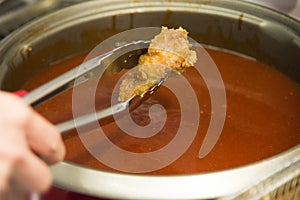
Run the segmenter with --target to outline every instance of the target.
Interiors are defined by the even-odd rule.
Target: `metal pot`
[[[155,1],[111,0],[92,1],[76,5],[59,11],[34,21],[15,31],[1,42],[0,57],[0,89],[14,91],[41,69],[47,67],[51,63],[71,55],[89,51],[97,44],[113,34],[132,28],[153,26],[158,27],[165,25],[172,27],[184,26],[198,42],[245,54],[276,68],[291,78],[300,83],[300,69],[299,65],[300,49],[300,23],[292,18],[260,6],[242,1],[218,0]],[[273,177],[273,187],[256,193],[261,196],[279,186],[274,183],[274,177],[284,172],[289,174],[290,179],[285,179],[281,184],[285,183],[300,174],[299,170],[290,170],[299,165],[300,155],[300,145],[286,152],[250,165],[218,172],[193,175],[169,176],[158,176],[130,175],[105,172],[91,169],[65,162],[60,163],[52,167],[55,185],[69,190],[101,197],[117,198],[122,199],[194,199],[221,198],[237,196],[241,193],[246,194],[248,190],[263,180],[268,181],[268,177]]]

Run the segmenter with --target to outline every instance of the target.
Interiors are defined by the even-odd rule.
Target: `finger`
[[[13,181],[11,181],[9,188],[6,192],[5,195],[5,199],[3,200],[26,200],[28,195],[28,191],[25,191],[23,187],[22,187],[17,183]]]
[[[13,163],[6,160],[1,157],[0,160],[0,199],[3,200],[25,200],[28,195],[29,191],[28,182],[30,182],[30,180],[27,181],[25,185],[24,186],[24,182],[22,185],[15,180],[17,179],[13,177],[18,175],[16,174],[15,173],[15,167],[12,165],[16,165],[21,167],[19,163]]]
[[[48,122],[36,113],[33,109],[28,106],[20,99],[15,96],[0,92],[0,96],[1,100],[0,109],[2,111],[0,115],[0,131],[1,135],[0,146],[0,179],[5,181],[2,184],[0,181],[0,186],[3,192],[1,194],[7,195],[8,187],[10,190],[10,180],[14,180],[22,188],[26,191],[34,191],[41,192],[47,190],[50,186],[52,179],[49,169],[46,164],[31,151],[32,150],[44,156],[50,160],[55,161],[61,160],[64,154],[64,147],[60,136],[55,127]],[[63,151],[58,148],[61,144]],[[57,138],[53,137],[52,135],[56,135]],[[60,144],[58,145],[53,145],[53,143]],[[50,142],[54,140],[56,142]]]
[[[25,132],[30,148],[35,152],[40,155],[51,164],[62,160],[65,154],[65,148],[61,136],[55,127],[49,122],[36,112],[22,100],[14,95],[10,93],[0,91],[1,100],[0,109],[2,111],[0,117],[0,121],[5,121],[7,126],[15,127],[21,129]]]
[[[61,161],[64,158],[65,154],[65,148],[61,135],[58,131],[55,126],[54,126],[49,122],[38,114],[34,112],[33,111],[31,116],[30,114],[30,119],[28,120],[28,124],[26,130],[26,132],[28,139],[29,144],[33,151],[42,156],[45,160],[51,164],[54,163]]]
[[[0,180],[3,181],[2,188],[2,194],[9,195],[8,191],[12,188],[21,188],[25,191],[35,191],[40,192],[44,191],[49,188],[52,180],[51,174],[49,169],[45,162],[44,162],[38,157],[30,150],[27,142],[25,136],[19,128],[9,126],[8,128],[5,124],[0,124],[0,132],[2,135],[0,142]],[[11,183],[16,183],[18,184],[11,185]]]
[[[10,179],[9,175],[11,174],[11,171],[8,163],[4,161],[4,160],[0,158],[0,178],[1,176],[0,181],[0,200],[1,200],[5,197],[2,196],[6,193],[5,192],[9,186],[8,185],[9,179]]]
[[[25,152],[23,158],[19,161],[14,174],[13,175],[13,180],[16,184],[24,187],[24,191],[31,191],[38,192],[38,193],[47,191],[51,185],[52,181],[52,177],[49,169],[47,165],[33,153],[29,151]]]

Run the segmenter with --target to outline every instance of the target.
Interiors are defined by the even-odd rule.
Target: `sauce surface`
[[[227,98],[227,112],[225,124],[220,138],[210,153],[201,159],[197,156],[207,131],[212,114],[217,114],[211,112],[210,97],[204,81],[195,69],[189,68],[184,75],[192,86],[199,101],[200,119],[197,136],[186,152],[176,161],[164,168],[148,173],[153,175],[162,174],[187,174],[217,171],[252,163],[280,153],[300,143],[300,88],[298,84],[279,72],[255,61],[236,55],[218,50],[206,49],[218,67],[225,85]],[[175,137],[180,121],[180,106],[174,94],[168,89],[162,86],[159,90],[139,107],[132,112],[131,116],[138,125],[147,125],[150,121],[148,114],[149,106],[158,103],[165,107],[167,114],[167,120],[162,130],[154,136],[149,138],[138,138],[128,135],[118,128],[116,123],[111,119],[100,121],[101,126],[106,135],[114,145],[129,151],[139,153],[150,152],[160,149],[170,142]],[[66,160],[93,168],[109,171],[117,171],[96,160],[85,148],[75,130],[66,132],[63,136],[67,150]],[[36,107],[37,111],[55,124],[72,118],[72,91],[70,90]],[[24,89],[30,90],[47,81],[82,62],[85,56],[77,56],[55,64],[39,74],[25,85]],[[104,77],[100,81],[101,86],[96,95],[96,109],[104,108],[110,105],[111,92],[122,73]],[[83,95],[81,100],[83,110],[92,103]],[[82,83],[82,91],[88,90]],[[140,164],[129,160],[133,165]]]

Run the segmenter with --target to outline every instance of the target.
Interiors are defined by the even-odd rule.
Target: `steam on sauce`
[[[208,172],[226,169],[252,163],[279,153],[300,143],[300,89],[299,85],[282,74],[260,63],[243,57],[218,50],[207,49],[220,71],[226,88],[227,102],[227,114],[224,128],[220,137],[214,148],[206,157],[199,159],[198,154],[207,130],[212,115],[210,107],[210,98],[206,85],[197,71],[193,68],[187,69],[184,75],[192,85],[199,100],[200,118],[198,133],[189,149],[177,160],[165,168],[149,173],[150,174],[186,174]],[[180,121],[180,106],[174,94],[166,88],[162,86],[154,95],[130,114],[137,124],[144,125],[149,124],[148,110],[149,106],[155,103],[163,105],[167,111],[168,117],[163,129],[153,137],[144,139],[132,137],[122,132],[111,118],[100,122],[103,131],[114,144],[126,150],[139,153],[155,151],[165,146],[175,137]],[[93,168],[110,171],[115,171],[93,158],[83,145],[76,131],[71,131],[63,135],[67,150],[66,160]],[[54,123],[58,123],[72,118],[72,91],[68,91],[37,107],[37,111]],[[84,55],[65,60],[52,66],[27,83],[23,88],[29,90],[43,83],[82,62]],[[111,92],[122,73],[108,77],[104,77],[100,80],[101,86],[96,95],[96,109],[104,108],[110,105]],[[91,103],[83,94],[81,101],[83,110]],[[83,83],[82,88],[87,89]],[[134,166],[135,161],[130,161]]]

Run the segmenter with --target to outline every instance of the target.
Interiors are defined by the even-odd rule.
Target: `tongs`
[[[109,71],[119,71],[124,68],[131,68],[137,65],[137,60],[133,60],[136,58],[145,53],[147,48],[149,44],[149,41],[140,41],[132,42],[116,48],[108,52],[93,58],[70,70],[42,85],[23,96],[23,99],[25,102],[34,106],[43,102],[68,89],[73,87],[76,79],[81,77],[85,75],[100,66],[107,61],[116,54],[120,55],[120,52],[122,56],[119,57],[109,66],[115,68]],[[95,113],[88,114],[56,125],[59,131],[62,133],[75,128],[78,127],[86,125],[94,121],[102,119],[118,113],[123,111],[128,108],[132,104],[137,104],[140,100],[153,93],[164,81],[164,79],[161,79],[152,87],[141,95],[137,95],[133,96],[126,101],[118,103],[107,108],[102,110],[100,110]],[[125,59],[127,62],[123,63]],[[76,127],[75,126],[75,120],[76,122]],[[121,66],[120,61],[122,64]]]

